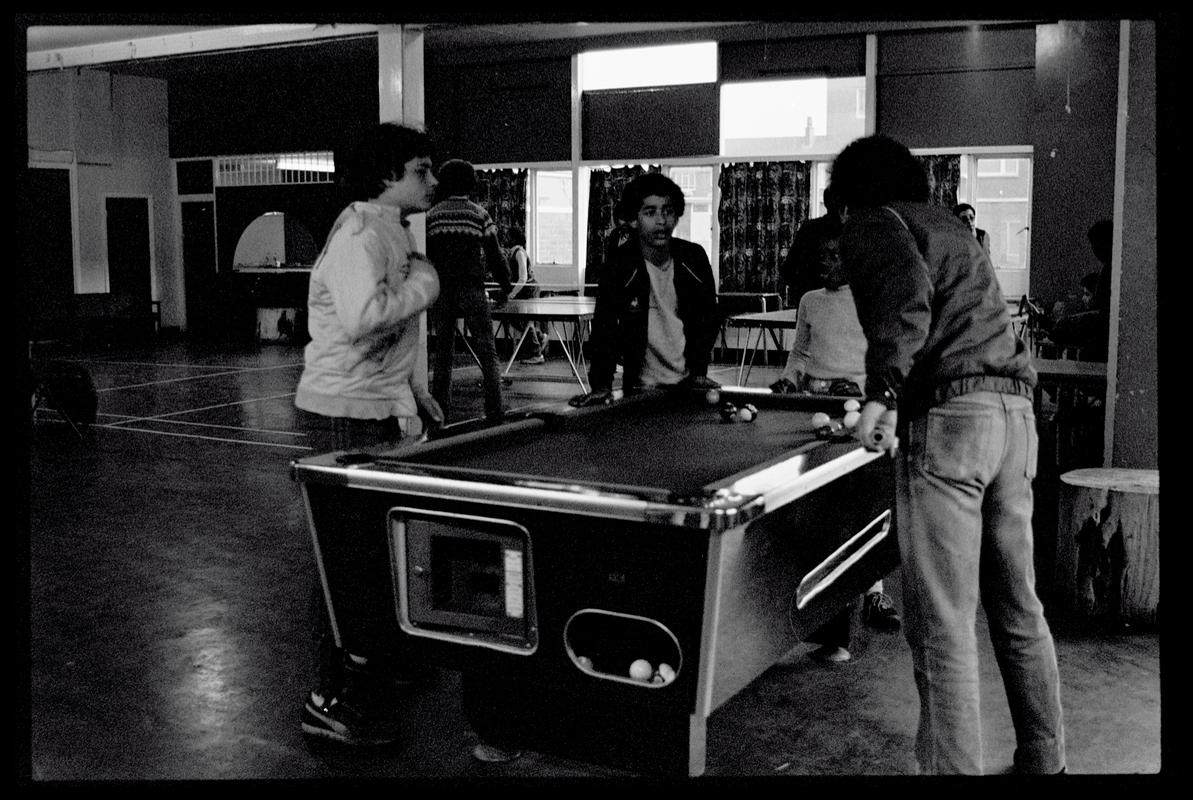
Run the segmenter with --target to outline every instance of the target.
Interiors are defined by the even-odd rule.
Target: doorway
[[[114,307],[136,317],[149,314],[152,299],[150,202],[148,197],[105,197],[109,291]]]
[[[23,205],[25,224],[23,242],[29,339],[34,341],[69,336],[73,327],[75,286],[71,194],[71,175],[69,169],[32,167],[27,170],[28,202]]]

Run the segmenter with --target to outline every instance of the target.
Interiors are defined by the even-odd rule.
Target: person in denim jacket
[[[1053,640],[1034,586],[1032,516],[1038,440],[1032,404],[1036,376],[1027,347],[1015,334],[991,262],[968,228],[946,208],[930,205],[926,174],[908,148],[881,134],[852,141],[835,159],[830,176],[847,214],[840,247],[867,342],[865,401],[857,427],[858,437],[870,451],[895,450],[897,530],[902,564],[905,635],[910,646],[921,709],[914,753],[921,772],[980,774],[984,772],[976,620],[979,601],[985,612],[1017,736],[1013,768],[1021,773],[1058,773],[1065,769],[1065,745],[1057,660]]]

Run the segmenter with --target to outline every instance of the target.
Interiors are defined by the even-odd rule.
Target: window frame
[[[1010,266],[993,263],[1000,285],[1009,297],[1016,297],[1022,294],[1030,294],[1031,278],[1031,233],[1034,198],[1034,187],[1033,183],[1035,158],[1034,147],[1030,145],[942,148],[911,148],[914,155],[955,155],[960,156],[965,177],[963,193],[960,186],[956,202],[974,205],[992,203],[990,199],[978,199],[977,186],[981,179],[1014,178],[1025,182],[1025,220],[1020,232],[1004,231],[1005,241],[1014,241],[1019,244],[1018,233],[1026,233],[1022,243],[1023,265]],[[999,172],[978,172],[978,165],[981,160],[1002,159]],[[1026,170],[1010,174],[1005,168],[1007,160],[1024,160],[1028,162]],[[1022,292],[1007,290],[1008,285],[1021,285]],[[1020,246],[1013,250],[1008,246],[1008,252],[1020,252]]]

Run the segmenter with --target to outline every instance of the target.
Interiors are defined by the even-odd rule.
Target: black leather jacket
[[[899,409],[901,423],[954,396],[977,391],[992,391],[1031,397],[1037,379],[1028,348],[1013,332],[1007,306],[988,256],[966,226],[944,208],[920,203],[893,203],[886,207],[851,212],[844,227],[840,248],[866,338],[867,397]]]
[[[613,258],[602,270],[590,342],[591,367],[589,376],[593,391],[611,389],[618,357],[623,363],[622,389],[630,392],[641,387],[640,379],[647,343],[647,326],[651,285],[638,240],[634,238],[616,249]],[[719,329],[714,278],[708,257],[702,247],[687,240],[672,238],[671,245],[674,278],[678,304],[677,314],[682,322],[685,339],[684,354],[688,377],[706,376],[714,342]]]

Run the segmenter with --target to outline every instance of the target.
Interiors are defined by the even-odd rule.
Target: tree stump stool
[[[1067,612],[1081,616],[1100,617],[1121,625],[1153,626],[1157,621],[1159,610],[1159,470],[1108,468],[1091,468],[1072,470],[1061,475],[1055,568],[1056,594]]]

